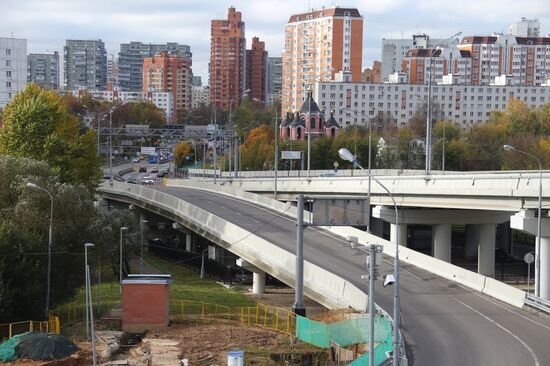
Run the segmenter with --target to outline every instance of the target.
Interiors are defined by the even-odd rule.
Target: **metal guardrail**
[[[543,299],[530,294],[527,294],[525,300],[525,305],[527,305],[535,308],[550,315],[550,300]]]

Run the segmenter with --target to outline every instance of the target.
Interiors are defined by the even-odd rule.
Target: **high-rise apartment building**
[[[387,81],[390,74],[401,71],[403,59],[406,57],[406,53],[411,49],[428,49],[446,41],[442,39],[431,39],[427,34],[415,34],[409,39],[382,39],[382,49],[381,82]],[[456,44],[456,40],[452,40],[446,43],[449,45]]]
[[[27,43],[26,39],[7,38],[0,38],[0,110],[13,98],[16,93],[24,88],[27,81]]]
[[[64,47],[64,81],[65,89],[70,90],[86,89],[91,90],[105,90],[107,82],[107,56],[104,42],[100,40],[66,40],[66,44]]]
[[[433,70],[432,79],[432,84],[444,83],[447,84],[469,84],[472,67],[472,60],[470,52],[458,49],[456,45],[441,49],[421,48],[416,48],[408,50],[402,64],[402,71],[406,76],[407,82],[413,84],[425,84],[429,83],[430,69],[430,55],[432,55],[431,66]]]
[[[119,80],[119,86],[122,91],[139,91],[143,89],[143,60],[147,57],[152,57],[161,52],[166,52],[191,59],[193,57],[189,45],[181,45],[175,42],[169,42],[165,44],[148,44],[140,42],[121,43],[118,60]]]
[[[221,20],[211,20],[211,42],[210,71],[211,105],[216,109],[229,110],[231,101],[233,101],[233,109],[238,105],[245,90],[246,80],[246,55],[245,24],[242,20],[241,12],[236,11],[232,6],[228,10],[228,18]]]
[[[540,23],[538,19],[528,19],[523,16],[519,22],[511,23],[508,29],[508,34],[521,37],[540,37]]]
[[[115,58],[113,54],[109,54],[107,57],[107,90],[119,90],[118,79],[118,62],[116,58]]]
[[[253,37],[252,42],[251,49],[246,51],[246,89],[250,89],[249,96],[252,100],[257,99],[262,101],[267,105],[266,95],[267,97],[267,82],[266,78],[267,58],[268,53],[265,50],[265,42],[260,41],[258,37]]]
[[[49,90],[58,90],[60,87],[59,79],[60,75],[60,61],[58,52],[54,52],[53,54],[29,54],[27,58],[27,82],[33,82],[42,87]]]
[[[173,96],[172,100],[173,102],[172,115],[169,122],[177,122],[179,113],[183,111],[189,111],[191,107],[191,59],[187,57],[176,55],[164,51],[152,57],[145,58],[143,66],[143,91],[166,92],[170,92]]]
[[[267,94],[268,104],[273,104],[276,102],[280,103],[281,99],[282,85],[282,57],[268,57],[267,68]]]
[[[336,7],[300,14],[292,15],[285,27],[285,43],[282,56],[283,62],[282,112],[297,110],[306,99],[306,91],[314,82],[332,79],[335,73],[342,72],[351,73],[353,82],[361,81],[363,19],[356,8],[344,8]]]
[[[471,71],[469,82],[473,85],[489,85],[493,83],[503,83],[498,80],[507,79],[504,83],[508,85],[541,86],[550,75],[550,37],[521,37],[510,35],[497,34],[492,36],[474,36],[464,37],[458,47],[462,51],[468,51],[471,56]]]

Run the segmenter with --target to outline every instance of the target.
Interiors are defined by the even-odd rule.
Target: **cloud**
[[[381,38],[409,38],[413,33],[424,32],[435,38],[445,38],[460,30],[465,35],[482,35],[507,29],[509,23],[519,20],[521,16],[540,19],[542,29],[546,34],[550,32],[550,7],[547,0],[464,0],[460,1],[438,0],[392,0],[378,1],[348,0],[344,2],[317,0],[243,0],[230,2],[226,0],[41,0],[2,0],[0,19],[0,36],[10,36],[12,31],[15,37],[26,38],[28,42],[28,52],[43,52],[62,51],[66,39],[101,39],[106,43],[109,53],[118,54],[120,43],[139,41],[155,43],[176,42],[190,45],[193,53],[193,70],[207,81],[210,44],[210,29],[211,19],[226,19],[228,7],[233,5],[242,12],[246,27],[247,45],[255,35],[263,40],[270,55],[280,56],[284,39],[284,26],[292,14],[308,11],[308,7],[319,9],[335,5],[357,7],[364,18],[364,66],[371,65],[373,60],[381,58]]]

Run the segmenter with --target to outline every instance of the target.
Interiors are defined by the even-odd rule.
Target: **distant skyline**
[[[464,0],[460,1],[438,0],[407,1],[401,0],[369,1],[349,0],[344,3],[315,0],[274,0],[270,1],[254,0],[243,0],[231,2],[220,0],[158,0],[154,2],[139,0],[94,1],[74,0],[0,0],[0,37],[27,38],[27,53],[56,52],[62,54],[66,39],[100,39],[105,42],[108,53],[118,57],[121,43],[136,41],[151,43],[176,42],[189,45],[193,54],[193,74],[202,77],[203,84],[208,83],[208,65],[210,54],[210,20],[215,19],[226,19],[228,7],[233,6],[243,14],[248,49],[253,36],[258,36],[265,44],[270,56],[281,56],[284,40],[284,26],[292,14],[307,12],[311,8],[318,9],[335,6],[356,7],[364,18],[363,36],[363,68],[372,66],[372,61],[381,59],[382,38],[410,38],[413,33],[425,33],[434,38],[446,38],[461,30],[464,35],[488,35],[494,32],[507,32],[508,24],[518,21],[523,17],[540,19],[542,37],[550,34],[550,6],[546,0],[525,0],[520,2],[509,0]]]

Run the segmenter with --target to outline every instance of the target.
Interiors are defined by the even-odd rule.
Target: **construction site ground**
[[[245,365],[277,365],[297,362],[302,355],[307,359],[322,359],[326,357],[324,351],[308,344],[298,341],[295,337],[261,327],[244,325],[238,323],[220,321],[203,323],[187,321],[173,323],[169,326],[152,330],[137,344],[126,345],[121,332],[104,329],[112,327],[112,322],[99,319],[96,324],[98,331],[97,353],[100,361],[98,365],[124,365],[147,366],[151,365],[182,366],[182,359],[188,359],[188,365],[227,365],[227,352],[231,350],[243,350],[245,354]],[[70,359],[49,362],[41,361],[20,360],[6,363],[6,365],[46,366],[64,366],[91,365],[91,347],[89,342],[77,342],[82,349]],[[268,287],[263,295],[252,295],[248,289],[247,293],[260,303],[290,309],[294,299],[293,289],[282,287]],[[328,322],[344,319],[349,311],[345,309],[330,312],[310,299],[305,299],[308,316]]]

